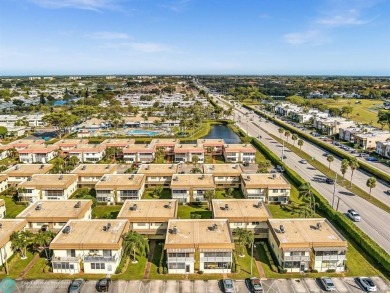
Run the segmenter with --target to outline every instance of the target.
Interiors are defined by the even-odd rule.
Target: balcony
[[[170,263],[184,263],[195,262],[194,258],[192,257],[169,257],[168,255],[167,262]]]
[[[315,259],[316,261],[331,260],[344,260],[346,259],[346,255],[326,255],[322,256],[316,256]]]
[[[284,256],[283,260],[286,261],[310,261],[310,257],[308,256]]]
[[[58,257],[54,256],[52,259],[53,262],[57,262],[55,261],[62,262],[79,262],[80,260],[80,258],[78,257]]]
[[[115,256],[84,256],[84,262],[116,262],[117,258],[116,254]]]
[[[201,263],[208,262],[232,262],[232,257],[201,257],[200,260]]]

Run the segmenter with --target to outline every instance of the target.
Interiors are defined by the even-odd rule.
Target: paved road
[[[340,198],[339,210],[345,213],[348,209],[352,208],[359,212],[362,217],[362,221],[356,224],[369,236],[390,254],[390,229],[385,228],[384,223],[390,223],[390,214],[373,205],[361,198],[350,193],[347,189],[337,186],[336,191],[336,198],[334,207],[337,207],[337,198]],[[314,168],[309,164],[304,165],[299,162],[302,158],[286,149],[285,154],[287,157],[285,163],[296,171],[307,181],[311,182],[311,185],[326,198],[331,205],[333,200],[333,186],[325,183],[326,176]],[[262,137],[261,141],[273,152],[279,156],[282,156],[282,145],[276,141],[258,127],[259,123],[259,118],[254,116],[254,121],[250,121],[250,117],[245,117],[245,113],[250,112],[242,107],[235,110],[236,121],[240,120],[237,125],[251,136],[258,137],[260,134]],[[278,134],[277,128],[268,128],[271,133]],[[259,127],[264,127],[268,124],[273,124],[263,122]],[[320,151],[321,158],[324,151]],[[241,119],[237,118],[241,115]]]
[[[327,153],[327,151],[313,144],[308,141],[304,140],[304,144],[302,148],[305,152],[310,154],[315,157],[316,160],[322,163],[326,166],[329,164],[326,157],[322,154]],[[372,191],[371,195],[386,204],[390,206],[390,196],[385,193],[386,191],[390,189],[389,183],[379,181],[376,186]],[[364,190],[368,191],[366,184],[368,178],[373,175],[368,174],[361,170],[355,170],[353,177],[353,183],[357,186]],[[279,126],[272,123],[267,123],[261,122],[261,127],[267,131],[271,133],[278,134]],[[341,160],[339,157],[335,157],[335,160],[331,164],[331,169],[336,172],[342,177],[340,170],[341,164]],[[346,179],[350,180],[351,172],[349,168],[345,175]],[[390,172],[389,167],[383,166],[389,170],[385,172]]]
[[[138,280],[132,281],[125,281],[121,280],[113,282],[108,292],[113,293],[222,293],[223,289],[221,281],[213,280],[204,281],[200,280],[193,281],[187,280],[181,281],[171,280],[165,281],[161,280],[143,281]],[[321,293],[325,292],[320,282],[316,279],[271,279],[262,281],[264,293]],[[62,281],[52,280],[48,281],[40,280],[26,281],[17,282],[17,289],[12,292],[17,293],[64,293],[68,292],[69,281]],[[364,292],[355,281],[352,277],[346,278],[333,278],[338,293],[360,293]],[[374,281],[377,287],[379,293],[390,293],[390,287],[384,280],[378,277],[373,277]],[[245,280],[235,280],[235,292],[240,293],[249,292]],[[87,281],[83,287],[81,293],[96,293],[96,281]]]

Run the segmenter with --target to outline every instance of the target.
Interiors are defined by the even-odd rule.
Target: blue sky
[[[385,0],[90,0],[1,0],[0,37],[0,75],[98,74],[301,74],[390,75],[390,1]]]

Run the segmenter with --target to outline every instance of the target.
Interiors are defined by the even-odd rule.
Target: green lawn
[[[263,162],[267,160],[263,154],[257,150],[256,151],[255,158],[255,162],[258,163]]]
[[[296,187],[292,185],[290,181],[291,186],[290,197],[290,199],[291,203],[285,205],[275,204],[269,204],[268,207],[269,211],[270,211],[273,218],[299,218],[299,205],[302,204],[302,200],[298,199],[298,195],[299,193]]]
[[[221,190],[216,190],[215,193],[215,198],[218,199],[228,199],[230,198],[226,197],[225,192],[227,190],[223,189]],[[233,193],[231,198],[240,199],[244,198],[243,194],[242,193],[241,189],[235,188],[237,189],[234,189]]]
[[[164,188],[162,191],[161,195],[160,195],[159,199],[172,199],[171,190],[167,188]],[[151,189],[146,189],[143,194],[142,197],[142,199],[155,199],[152,194],[153,192],[153,188]]]
[[[377,110],[382,108],[380,107],[383,103],[383,100],[361,99],[341,99],[337,101],[333,99],[320,99],[321,103],[326,105],[330,107],[341,108],[344,106],[349,106],[353,107],[353,112],[346,118],[350,118],[350,119],[360,123],[368,124],[372,121],[373,126],[381,127],[377,122]],[[355,104],[355,102],[361,102],[361,104]]]
[[[122,205],[109,206],[103,205],[98,205],[94,207],[92,211],[92,218],[103,219],[115,219],[117,216],[119,212],[122,207]]]
[[[235,253],[237,253],[237,258],[240,269],[240,271],[236,273],[230,274],[228,274],[228,276],[234,279],[243,279],[251,277],[250,271],[251,259],[251,248],[244,247],[243,251],[245,256],[243,257],[238,256],[239,253],[241,253],[241,249],[236,243]],[[255,259],[253,257],[252,264],[252,276],[257,277],[259,277],[259,273],[256,267],[255,263]]]
[[[205,157],[205,164],[224,164],[225,162],[224,157],[221,155],[211,156],[206,154]]]
[[[6,218],[14,218],[27,207],[26,205],[22,205],[16,204],[12,197],[0,196],[1,199],[4,199],[6,207]]]
[[[10,273],[9,273],[8,277],[13,278],[13,279],[18,278],[21,273],[25,268],[31,261],[34,256],[34,254],[28,251],[27,254],[27,259],[22,260],[20,257],[20,255],[18,253],[12,257],[12,259],[8,261],[9,269]],[[1,273],[3,274],[4,272],[4,268]]]
[[[191,214],[196,214],[201,215],[202,219],[207,219],[212,218],[212,212],[208,210],[207,205],[198,206],[192,205],[179,205],[178,210],[178,218],[183,219],[189,219],[191,218]]]
[[[128,266],[125,272],[121,274],[117,274],[112,276],[112,279],[116,280],[142,280],[144,275],[145,267],[147,262],[147,258],[146,257],[142,257],[137,255],[136,258],[138,262],[138,263],[134,264],[130,261],[129,260]]]

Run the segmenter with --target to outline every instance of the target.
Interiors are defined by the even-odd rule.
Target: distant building
[[[24,181],[36,174],[46,174],[53,168],[53,164],[18,164],[11,167],[3,172],[4,174],[8,175],[8,184],[11,185],[15,185]]]
[[[175,174],[173,176],[170,188],[171,188],[172,196],[173,199],[177,199],[181,203],[186,203],[194,201],[204,201],[205,199],[204,194],[205,196],[206,191],[210,191],[215,192],[215,186],[212,174]]]
[[[7,260],[12,256],[14,252],[11,247],[12,245],[11,240],[10,242],[10,237],[13,232],[18,232],[24,230],[27,224],[27,221],[22,219],[0,219],[0,264],[1,266],[5,265],[6,261]]]
[[[235,163],[243,162],[254,163],[255,161],[256,149],[250,144],[225,144],[223,154],[226,162],[230,162]]]
[[[117,164],[80,164],[70,173],[78,175],[78,187],[94,188],[96,183],[106,174],[116,174],[117,170]]]

